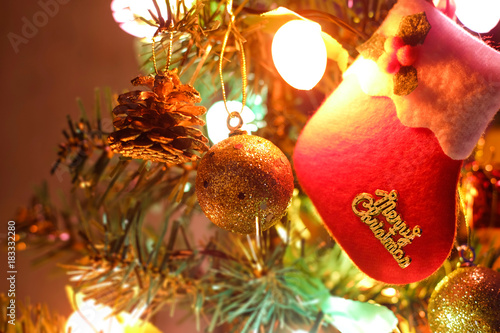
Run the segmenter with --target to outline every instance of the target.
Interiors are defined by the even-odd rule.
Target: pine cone
[[[153,91],[136,90],[121,94],[118,98],[119,105],[114,108],[113,112],[116,117],[113,122],[116,130],[107,139],[112,150],[127,157],[163,162],[170,165],[184,163],[195,160],[200,157],[193,152],[203,153],[209,149],[206,144],[208,140],[201,131],[190,126],[199,125],[204,125],[204,121],[197,117],[206,113],[206,107],[193,105],[202,101],[198,92],[191,86],[180,82],[176,68],[161,75],[151,76],[140,76],[131,81],[134,86],[142,85],[147,87]]]

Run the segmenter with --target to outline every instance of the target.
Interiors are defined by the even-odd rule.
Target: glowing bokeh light
[[[158,15],[152,0],[113,0],[111,4],[111,8],[114,20],[118,23],[121,29],[134,36],[141,38],[147,37],[151,38],[157,30],[157,27],[149,25],[139,17],[142,17],[152,24],[155,24],[153,18],[149,12],[150,9],[154,15]],[[168,19],[168,14],[166,1],[162,0],[157,1],[161,14],[164,19]],[[187,8],[190,8],[196,0],[185,0],[184,2]],[[173,14],[176,10],[175,1],[170,1]]]
[[[73,312],[68,319],[65,328],[66,332],[77,333],[102,332],[107,333],[121,333],[125,332],[125,328],[120,323],[112,314],[112,309],[106,306],[99,306],[95,304],[94,300],[88,300],[81,305],[78,311]]]
[[[325,71],[327,62],[327,52],[325,44],[321,35],[321,27],[319,24],[305,20],[293,20],[286,23],[278,29],[273,39],[272,46],[272,56],[276,69],[285,81],[296,89],[305,90],[310,90],[320,81]]]
[[[392,297],[396,296],[397,292],[398,291],[394,288],[390,287],[382,290],[381,293],[382,295],[388,297]]]
[[[486,33],[492,30],[497,25],[500,20],[500,0],[455,0],[456,8],[455,14],[462,24],[463,23],[469,29],[478,33]]]
[[[227,127],[227,119],[228,115],[223,101],[218,101],[211,106],[208,111],[206,117],[208,135],[211,141],[215,144],[229,137],[229,131]],[[255,116],[251,109],[245,106],[241,114],[244,124],[241,129],[246,130],[249,134],[257,130],[257,126],[249,123],[255,120]],[[236,111],[241,112],[242,103],[237,101],[228,101],[227,105],[230,112]],[[232,119],[236,121],[236,118]]]

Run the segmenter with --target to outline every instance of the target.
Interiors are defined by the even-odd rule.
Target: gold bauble
[[[292,170],[289,161],[279,148],[269,141],[257,136],[237,133],[213,146],[204,156],[200,162],[196,182],[196,192],[200,206],[207,217],[216,225],[226,230],[243,234],[255,233],[255,226],[256,216],[259,219],[261,230],[265,230],[271,227],[283,217],[290,203],[294,187]]]
[[[430,327],[434,333],[500,333],[500,273],[488,268],[474,266],[460,268],[445,277],[437,286],[430,299],[428,310],[428,316]]]

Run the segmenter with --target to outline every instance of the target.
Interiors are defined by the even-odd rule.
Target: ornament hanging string
[[[247,240],[249,244],[249,248],[250,248],[253,260],[255,263],[255,268],[258,275],[262,273],[263,266],[261,263],[260,257],[257,256],[257,253],[263,253],[262,250],[261,237],[262,233],[259,218],[257,215],[255,218],[255,241],[257,249],[260,252],[255,251],[255,249],[253,245],[251,237],[248,235],[246,235]]]
[[[174,23],[172,20],[173,15],[171,9],[169,0],[166,1],[167,6],[168,16],[167,20],[164,19],[160,10],[157,0],[152,0],[157,14],[156,16],[151,10],[148,10],[150,14],[158,25],[158,28],[152,38],[152,58],[155,71],[156,75],[163,76],[163,73],[158,72],[156,57],[156,48],[155,37],[161,33],[168,31],[169,35],[169,45],[168,52],[166,51],[167,56],[164,73],[168,71],[170,65],[172,54],[173,45]],[[160,42],[162,46],[163,50],[165,50],[162,40]]]
[[[227,125],[231,132],[239,129],[244,124],[240,114],[242,113],[246,103],[246,89],[247,85],[246,62],[243,45],[242,38],[239,34],[234,24],[235,16],[232,10],[232,0],[228,0],[226,6],[226,10],[230,17],[227,30],[225,34],[221,49],[219,64],[219,72],[221,84],[224,105],[228,114]],[[242,85],[242,107],[240,112],[230,112],[227,106],[227,100],[223,76],[223,66],[224,54],[229,37],[232,31],[234,32],[236,45],[239,49],[241,67]],[[230,120],[234,118],[238,118],[238,123],[235,127],[230,124]]]
[[[166,51],[167,57],[165,65],[165,69],[164,72],[168,71],[170,64],[172,55],[173,41],[173,31],[169,31],[169,44],[168,51]],[[153,63],[156,75],[162,75],[164,74],[158,72],[157,65],[156,57],[155,42],[155,37],[157,36],[153,36],[152,39],[152,51]],[[164,50],[166,50],[165,49],[162,42],[161,43]]]
[[[472,218],[472,207],[468,205],[466,207],[461,194],[460,190],[457,190],[459,202],[459,217],[464,221],[466,228],[466,244],[460,245],[456,242],[455,246],[463,262],[460,266],[474,266],[475,254],[474,248],[471,245],[471,231],[469,222],[469,218]]]

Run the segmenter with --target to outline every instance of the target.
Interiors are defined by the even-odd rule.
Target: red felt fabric
[[[301,185],[313,202],[332,235],[360,269],[374,279],[393,284],[406,284],[424,279],[437,270],[450,253],[454,240],[456,228],[455,208],[457,183],[462,161],[454,160],[444,154],[435,136],[429,129],[404,127],[397,117],[394,103],[388,97],[370,97],[362,92],[355,76],[348,76],[310,120],[301,134],[294,152],[294,166]],[[408,267],[402,269],[393,257],[375,236],[368,225],[364,224],[351,208],[352,201],[359,193],[367,192],[374,196],[377,189],[399,191],[397,211],[409,227],[420,226],[423,234],[403,249],[412,260]],[[391,226],[384,218],[385,231]]]

